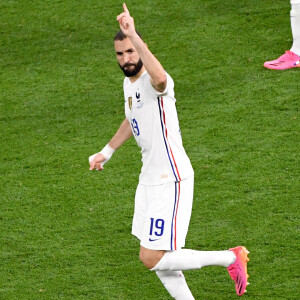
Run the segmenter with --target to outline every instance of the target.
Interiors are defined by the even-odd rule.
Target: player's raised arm
[[[127,119],[125,119],[120,126],[116,133],[110,141],[100,152],[90,156],[89,160],[90,166],[90,170],[99,170],[99,171],[103,169],[103,165],[110,159],[115,150],[116,150],[127,140],[132,136],[132,133],[130,125]]]
[[[155,89],[161,92],[165,90],[167,82],[167,78],[164,69],[160,63],[156,58],[151,52],[143,41],[136,32],[135,28],[134,19],[130,15],[129,11],[125,3],[123,5],[123,11],[120,15],[116,16],[122,31],[131,41],[139,55],[145,67],[151,78],[151,83]]]

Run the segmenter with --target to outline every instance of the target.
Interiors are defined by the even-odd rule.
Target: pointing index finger
[[[129,10],[128,11],[127,7],[125,3],[123,3],[123,9],[126,14],[127,12],[129,16],[130,15]]]

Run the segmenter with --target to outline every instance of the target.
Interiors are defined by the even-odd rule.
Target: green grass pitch
[[[119,26],[115,17],[122,11],[122,2],[110,0],[47,0],[41,1],[7,0],[0,3],[0,124],[1,128],[0,169],[0,299],[8,300],[57,299],[171,299],[154,273],[146,270],[138,260],[138,241],[130,234],[135,190],[141,165],[138,149],[133,139],[124,144],[100,173],[88,171],[88,157],[102,148],[117,129],[124,116],[122,83],[123,75],[116,62],[112,39]],[[177,105],[184,145],[195,170],[195,191],[193,211],[186,247],[202,250],[219,250],[243,244],[250,250],[249,275],[250,285],[244,299],[299,299],[299,167],[299,91],[300,69],[272,71],[263,68],[264,61],[276,58],[291,47],[292,39],[289,16],[290,4],[288,0],[224,0],[148,1],[128,0],[127,5],[149,47],[174,79]],[[210,267],[184,273],[196,299],[236,299],[234,284],[223,267]]]

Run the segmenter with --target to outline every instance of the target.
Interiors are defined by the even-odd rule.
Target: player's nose
[[[125,53],[124,52],[123,57],[124,63],[128,63],[130,61],[130,57],[129,54]]]

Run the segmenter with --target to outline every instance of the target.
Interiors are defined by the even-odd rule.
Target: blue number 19
[[[150,227],[150,236],[154,235],[153,234],[154,225],[156,230],[157,229],[160,231],[154,231],[154,234],[157,236],[162,236],[164,231],[164,220],[162,219],[157,219],[155,222],[154,218],[150,218],[151,222]]]
[[[137,119],[132,119],[131,121],[131,125],[134,135],[139,136],[140,134],[140,133],[137,121],[135,120]]]

